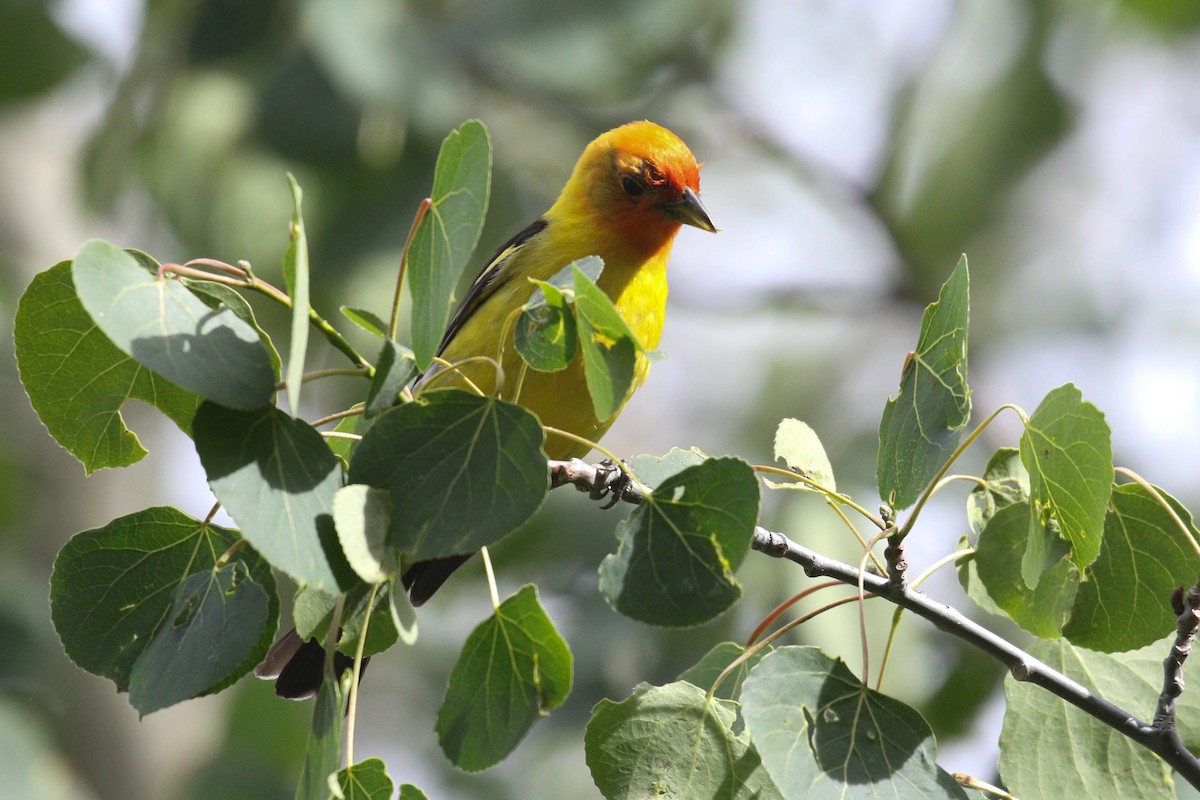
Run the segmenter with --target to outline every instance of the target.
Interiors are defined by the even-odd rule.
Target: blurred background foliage
[[[549,204],[589,138],[628,119],[649,117],[677,131],[705,163],[702,194],[721,235],[684,230],[676,247],[664,360],[607,440],[618,453],[663,452],[677,444],[769,463],[774,426],[783,415],[806,419],[826,442],[842,488],[871,506],[878,419],[928,303],[962,251],[972,263],[971,379],[978,416],[1007,401],[1033,409],[1047,389],[1072,379],[1109,416],[1118,458],[1195,507],[1200,497],[1200,333],[1195,312],[1200,294],[1200,4],[1175,0],[895,0],[745,0],[588,0],[584,2],[439,0],[0,0],[0,394],[8,411],[0,452],[0,796],[31,798],[291,798],[306,733],[308,706],[276,701],[259,681],[139,719],[121,696],[67,662],[48,620],[47,579],[55,552],[70,535],[150,504],[172,504],[201,517],[212,503],[190,443],[144,407],[126,410],[152,454],[129,470],[90,477],[49,439],[23,397],[11,355],[11,317],[27,281],[95,235],[175,262],[198,256],[247,261],[276,282],[291,207],[283,172],[294,171],[303,187],[318,309],[332,319],[343,302],[386,313],[400,248],[446,132],[470,116],[486,121],[495,140],[494,200],[475,265]],[[623,509],[606,511],[561,490],[533,523],[496,549],[503,593],[534,580],[577,657],[574,694],[504,764],[480,775],[455,774],[438,751],[432,725],[446,675],[467,632],[490,612],[480,564],[472,564],[422,612],[420,643],[375,659],[364,687],[358,753],[385,758],[394,779],[421,784],[432,797],[529,798],[598,797],[583,762],[582,726],[597,699],[626,697],[638,681],[667,682],[720,639],[743,640],[765,612],[807,583],[800,571],[752,557],[740,573],[748,595],[729,615],[697,631],[651,630],[611,613],[597,593],[595,571]],[[936,727],[945,768],[992,777],[999,720],[999,667],[907,619],[883,689],[919,707]],[[817,499],[766,497],[762,522],[835,556],[855,558],[855,547]],[[960,491],[946,491],[910,542],[918,570],[948,551],[966,528]],[[849,607],[814,620],[798,635],[859,667],[856,613]],[[307,393],[310,417],[345,406],[365,387],[327,382]],[[1015,443],[1015,420],[1005,420],[964,468],[981,467],[991,447]],[[965,605],[949,573],[925,584],[931,595]],[[880,652],[890,612],[874,608],[873,646]],[[287,320],[264,307],[265,323],[282,332]],[[318,349],[311,364],[337,364],[337,353]]]

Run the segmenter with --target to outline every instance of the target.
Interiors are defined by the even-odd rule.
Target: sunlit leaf
[[[148,273],[131,254],[101,240],[92,240],[82,245],[72,264],[72,274],[79,299],[97,326],[121,351],[173,383],[226,407],[247,410],[268,405],[274,392],[274,371],[257,332],[228,308],[214,310],[187,289],[181,281]]]
[[[608,420],[620,410],[631,392],[635,377],[637,358],[644,349],[608,296],[576,265],[573,269],[573,285],[579,346],[583,356],[586,381],[597,418],[601,420]]]
[[[993,515],[979,536],[974,559],[978,576],[993,601],[1020,626],[1034,635],[1046,638],[1056,638],[1069,617],[1079,584],[1079,571],[1071,563],[1066,543],[1054,538],[1037,586],[1031,589],[1022,577],[1021,560],[1028,542],[1030,525],[1038,522],[1027,501],[1004,506]]]
[[[688,449],[673,448],[662,456],[643,454],[635,456],[629,461],[630,468],[641,482],[652,488],[664,482],[670,477],[689,467],[700,464],[710,457],[694,446]]]
[[[661,687],[640,684],[630,697],[618,703],[605,699],[595,706],[585,734],[585,756],[595,784],[607,800],[726,798],[733,800],[774,800],[782,797],[769,778],[746,736],[733,734],[738,704],[718,698],[706,699],[704,690],[683,680]]]
[[[1020,457],[1029,473],[1031,494],[1043,519],[1051,518],[1056,534],[1070,543],[1070,559],[1080,570],[1091,563],[1100,552],[1106,507],[1114,478],[1110,431],[1102,413],[1095,406],[1082,400],[1081,392],[1071,383],[1051,390],[1030,418],[1020,442]],[[1031,586],[1036,585],[1039,560],[1027,555],[1022,566],[1022,574]]]
[[[1004,681],[1006,708],[1000,739],[999,769],[1006,788],[1016,796],[1034,798],[1117,797],[1135,800],[1174,800],[1170,767],[1148,750],[1109,726],[1032,683],[1016,681],[1008,674]],[[1159,653],[1157,668],[1150,667],[1150,675],[1117,659],[1072,646],[1062,639],[1034,642],[1028,649],[1030,655],[1123,708],[1153,710],[1162,680],[1162,660],[1166,647]]]
[[[299,583],[333,591],[349,577],[349,568],[342,557],[332,519],[333,496],[344,484],[341,464],[313,427],[272,407],[251,411],[234,411],[209,402],[202,404],[193,423],[196,448],[214,494],[239,525],[248,541],[268,560]]]
[[[391,800],[394,790],[394,785],[386,771],[386,765],[381,759],[371,758],[345,768],[337,772],[337,780],[345,800]]]
[[[800,420],[785,418],[778,426],[775,438],[774,453],[776,461],[783,460],[790,470],[823,486],[831,491],[836,491],[836,484],[831,464],[822,444],[812,428]],[[798,489],[812,491],[810,487],[797,481],[766,481],[774,488]]]
[[[490,193],[492,154],[491,142],[486,127],[478,120],[470,120],[448,135],[442,145],[436,164],[430,207],[413,236],[408,255],[408,272],[413,303],[412,318],[412,343],[419,367],[425,370],[430,364],[450,317],[452,295],[462,270],[475,246],[481,231]]]
[[[344,305],[340,307],[341,313],[365,331],[381,339],[387,339],[388,325],[375,313],[365,309]]]
[[[367,583],[379,583],[395,571],[395,558],[388,550],[385,540],[390,522],[391,500],[389,493],[384,490],[358,484],[341,487],[334,495],[332,510],[335,527],[344,554],[352,569]]]
[[[504,759],[543,715],[563,702],[569,694],[573,676],[572,654],[538,600],[536,588],[528,584],[505,602],[471,633],[450,676],[448,688],[438,715],[437,732],[442,749],[455,766],[470,771],[482,770]]]
[[[879,429],[880,445],[877,462],[877,480],[881,496],[898,508],[906,508],[916,500],[961,441],[970,415],[970,394],[967,382],[967,356],[969,293],[967,262],[964,255],[942,288],[938,300],[925,308],[917,347],[904,364],[898,394],[887,402]]]
[[[310,292],[308,247],[301,210],[303,192],[294,177],[288,172],[288,179],[293,201],[293,212],[289,229],[289,244],[283,260],[282,271],[292,300],[291,313],[290,346],[286,377],[288,405],[291,416],[297,417],[309,332]]]
[[[1014,448],[1001,448],[990,458],[982,478],[985,484],[976,486],[970,493],[967,500],[967,518],[973,532],[978,534],[996,512],[1007,505],[1028,500],[1030,495],[1029,475],[1020,459],[1018,450]]]
[[[119,411],[128,399],[137,399],[153,405],[187,433],[200,398],[162,378],[120,351],[96,326],[76,296],[70,262],[63,262],[35,277],[20,300],[15,317],[13,338],[21,380],[33,407],[51,435],[83,464],[88,473],[100,468],[125,466],[141,459],[147,452],[126,425]]]
[[[1075,645],[1106,652],[1131,650],[1149,644],[1175,630],[1177,620],[1169,600],[1176,587],[1192,585],[1200,571],[1200,560],[1191,544],[1167,511],[1141,485],[1129,484],[1113,489],[1105,520],[1102,549],[1096,560],[1086,568],[1072,607],[1070,623],[1063,629],[1063,635]],[[1189,513],[1167,493],[1158,490],[1187,527],[1197,536]]]
[[[932,731],[917,711],[892,698],[864,687],[840,659],[832,659],[813,647],[786,646],[771,652],[754,668],[743,685],[741,703],[748,732],[773,782],[786,797],[820,799],[827,798],[966,798],[964,791],[935,764],[936,747]]]
[[[708,651],[696,664],[690,667],[678,676],[678,680],[687,681],[708,692],[722,672],[736,659],[745,653],[746,648],[734,642],[721,642]],[[739,697],[742,685],[749,672],[772,648],[768,645],[744,662],[725,678],[715,693],[716,697],[729,700],[735,700]]]
[[[389,579],[378,584],[373,602],[368,609],[368,602],[371,598],[371,584],[358,584],[345,593],[339,624],[340,633],[336,643],[338,650],[345,655],[355,656],[364,622],[367,626],[367,638],[364,644],[364,656],[370,656],[388,650],[400,639],[411,645],[418,637],[415,615],[404,591],[395,589],[395,580]],[[338,599],[337,595],[305,587],[296,594],[293,610],[293,619],[298,634],[305,640],[315,638],[322,642],[327,641],[329,625]]]
[[[203,300],[207,298],[213,308],[223,305],[227,307],[256,331],[268,354],[273,373],[276,378],[281,378],[282,359],[268,334],[258,323],[252,308],[245,298],[233,288],[224,284],[211,281],[181,278],[180,280],[194,293]]]

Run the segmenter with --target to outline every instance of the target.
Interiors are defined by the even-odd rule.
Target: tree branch
[[[785,536],[757,526],[752,544],[754,549],[777,558],[784,558],[800,565],[809,577],[829,577],[854,586],[861,580],[866,589],[925,619],[941,630],[957,637],[1002,663],[1016,680],[1032,683],[1063,699],[1159,756],[1192,786],[1200,788],[1200,760],[1185,748],[1173,725],[1161,728],[1148,724],[1131,713],[1100,697],[1084,686],[1040,661],[1001,637],[968,619],[955,608],[932,600],[923,594],[906,588],[898,588],[886,577],[867,572],[861,574],[855,567],[823,556],[790,540]],[[1166,668],[1169,676],[1173,676],[1172,658],[1168,658]],[[1193,622],[1190,637],[1196,630]],[[1182,664],[1183,653],[1177,663]]]
[[[827,577],[875,594],[929,621],[940,630],[957,637],[1003,664],[1016,680],[1040,686],[1159,756],[1193,787],[1200,788],[1200,760],[1185,747],[1176,730],[1174,715],[1175,700],[1183,689],[1182,668],[1200,624],[1200,585],[1191,589],[1180,601],[1177,640],[1164,664],[1165,678],[1154,724],[1148,724],[1130,712],[1110,702],[996,634],[965,617],[960,611],[907,587],[904,581],[903,550],[897,547],[888,562],[892,576],[882,576],[824,556],[794,542],[785,535],[756,526],[751,548],[773,557],[786,559],[800,565],[810,578]],[[598,500],[611,494],[614,501],[642,504],[647,498],[641,487],[629,479],[619,466],[609,462],[593,465],[576,458],[569,461],[548,461],[552,488],[570,485]]]

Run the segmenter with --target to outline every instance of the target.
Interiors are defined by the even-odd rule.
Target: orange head
[[[655,249],[670,241],[683,223],[714,233],[715,229],[699,199],[699,166],[687,145],[672,132],[649,121],[635,121],[605,132],[588,144],[558,202],[583,212],[601,226],[626,239]]]

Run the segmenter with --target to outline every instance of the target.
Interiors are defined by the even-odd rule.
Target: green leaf
[[[1114,488],[1105,521],[1102,549],[1098,557],[1084,572],[1084,579],[1075,598],[1070,620],[1062,634],[1075,645],[1106,652],[1131,650],[1148,644],[1174,631],[1177,621],[1168,601],[1176,587],[1191,585],[1196,579],[1198,568],[1196,553],[1167,511],[1141,485],[1129,484]],[[1173,497],[1157,489],[1183,522],[1196,535],[1190,514]]]
[[[385,542],[392,510],[390,494],[383,490],[359,484],[350,484],[336,491],[333,501],[333,519],[342,550],[352,569],[367,583],[380,583],[395,571],[395,557],[388,549]]]
[[[679,675],[678,680],[694,684],[707,692],[721,674],[733,661],[744,653],[746,648],[734,642],[723,642],[716,645],[703,656],[700,661]],[[747,675],[772,648],[768,645],[745,661],[728,676],[716,690],[715,696],[722,699],[735,700],[739,697],[742,685]]]
[[[1093,405],[1083,401],[1080,391],[1071,383],[1051,391],[1030,418],[1020,442],[1020,457],[1029,473],[1031,494],[1044,519],[1051,516],[1055,521],[1058,534],[1070,544],[1072,561],[1081,570],[1093,561],[1100,551],[1106,508],[1114,478],[1110,431],[1102,413]],[[1027,559],[1023,566],[1023,575],[1031,586],[1037,582],[1036,574],[1030,570],[1038,565]]]
[[[786,417],[778,426],[775,438],[774,453],[776,461],[783,460],[790,470],[823,486],[832,492],[836,492],[836,484],[831,464],[822,444],[813,429],[802,421]],[[766,482],[773,488],[813,491],[808,485],[791,480],[778,482],[767,480]]]
[[[567,265],[547,281],[530,279],[537,287],[523,308],[515,326],[515,346],[525,361],[536,370],[550,372],[561,370],[572,360],[578,348],[578,330],[573,312],[575,269],[577,268],[594,283],[603,270],[603,262],[598,256],[586,256]]]
[[[398,800],[428,800],[427,795],[420,789],[414,785],[410,784],[401,784]]]
[[[1066,545],[1059,540],[1054,539],[1037,587],[1031,589],[1022,577],[1021,558],[1027,544],[1031,522],[1037,525],[1037,518],[1027,501],[1003,507],[993,515],[980,535],[976,548],[975,560],[978,577],[997,606],[1026,631],[1043,638],[1056,638],[1069,618],[1079,585],[1079,572],[1071,563]]]
[[[370,656],[390,649],[401,637],[408,645],[416,641],[417,630],[415,619],[405,593],[394,591],[394,581],[389,580],[380,584],[370,608],[370,620],[367,624],[367,639],[364,645],[364,656]],[[297,632],[304,641],[314,637],[323,642],[327,640],[328,628],[339,596],[306,587],[297,593],[294,600],[293,617]],[[339,624],[340,631],[336,648],[345,655],[354,656],[363,625],[367,617],[372,586],[360,584],[347,591]],[[400,606],[407,609],[406,616],[402,617],[397,605],[397,597]]]
[[[387,774],[385,763],[379,758],[370,758],[341,770],[337,774],[337,781],[345,800],[391,800],[394,790],[394,784]]]
[[[245,538],[269,561],[300,584],[333,591],[350,576],[338,546],[332,516],[333,496],[344,485],[341,465],[318,432],[302,420],[298,420],[271,406],[254,411],[236,411],[211,403],[203,403],[195,416],[194,433],[196,448],[214,494],[242,529]]]
[[[251,306],[241,294],[230,286],[210,281],[180,278],[187,288],[207,302],[213,308],[218,308],[221,304],[227,307],[235,314],[254,329],[267,352],[272,369],[273,378],[281,379],[282,360],[270,337],[258,323]]]
[[[533,369],[546,372],[563,370],[574,357],[578,348],[578,335],[575,321],[569,302],[561,291],[545,281],[534,281],[539,287],[525,305],[516,321],[514,335],[515,347],[521,356]]]
[[[652,488],[661,484],[671,477],[687,468],[704,462],[710,457],[694,446],[686,450],[676,447],[661,457],[647,454],[635,455],[629,462],[630,468],[640,482]]]
[[[172,593],[172,606],[146,647],[134,662],[129,683],[130,703],[143,715],[191,698],[206,694],[240,676],[238,669],[255,656],[258,643],[275,632],[275,621],[270,618],[271,604],[267,591],[253,580],[246,565],[240,561],[233,561],[219,569],[193,573],[176,586]]]
[[[388,543],[415,561],[471,552],[492,543],[518,527],[535,512],[548,490],[549,478],[543,446],[544,432],[534,416],[519,406],[455,389],[424,391],[414,401],[395,408],[379,417],[357,446],[350,468],[350,482],[383,488],[391,492],[393,512]]]
[[[290,345],[286,379],[289,412],[293,418],[297,416],[309,333],[310,291],[308,247],[302,215],[302,191],[292,174],[288,172],[287,177],[293,200],[293,213],[289,230],[289,245],[283,260],[282,271],[292,300],[291,313]]]
[[[365,419],[363,413],[347,415],[340,419],[333,429],[333,432],[360,435],[370,428],[371,421]],[[325,443],[347,468],[352,454],[358,443],[357,439],[342,437],[328,437]],[[364,404],[360,403],[352,406],[352,410],[364,408]]]
[[[76,296],[69,260],[35,276],[20,300],[15,317],[13,337],[20,376],[33,407],[51,435],[83,464],[88,473],[100,468],[125,466],[140,460],[146,452],[135,435],[125,425],[119,409],[131,398],[141,400],[159,409],[182,430],[190,434],[191,420],[201,399],[158,376],[121,352],[96,326]]]
[[[989,460],[983,476],[984,485],[977,485],[967,497],[967,517],[972,531],[977,534],[982,531],[992,516],[1000,509],[1014,503],[1028,501],[1030,494],[1029,474],[1020,460],[1019,451],[1014,448],[1000,448]]]
[[[78,533],[58,552],[51,581],[51,610],[53,622],[69,658],[84,670],[112,680],[119,692],[129,689],[131,670],[173,605],[173,592],[187,576],[212,570],[218,558],[240,539],[236,532],[196,520],[173,508],[155,506],[114,520],[102,528]],[[268,563],[249,547],[241,547],[232,557],[235,563],[243,564],[255,584],[268,594],[268,622],[251,653],[230,677],[230,682],[246,672],[265,655],[271,643],[279,610],[274,578]]]
[[[478,240],[487,208],[491,182],[492,150],[490,138],[485,126],[477,120],[469,120],[447,136],[442,145],[436,165],[430,207],[414,233],[408,254],[408,270],[413,301],[412,320],[412,342],[418,365],[422,370],[428,368],[449,320],[452,296],[460,275]]]
[[[654,625],[685,626],[700,624],[720,614],[740,598],[743,589],[733,576],[748,550],[757,518],[759,495],[758,483],[750,466],[737,458],[720,458],[690,467],[661,483],[639,508],[617,526],[618,550],[604,559],[600,571],[600,590],[612,607],[626,616]]]
[[[934,735],[918,712],[896,700],[864,687],[840,659],[833,660],[813,647],[786,646],[766,655],[745,681],[741,695],[742,711],[750,736],[771,778],[786,797],[820,798],[965,798],[965,792],[936,765]]]
[[[301,779],[295,796],[297,800],[330,800],[330,778],[336,774],[341,760],[341,750],[345,727],[345,706],[347,694],[342,682],[328,678],[321,683],[314,706],[311,729]],[[347,672],[342,681],[348,681],[351,673]]]
[[[149,274],[131,254],[101,240],[90,240],[80,248],[71,267],[79,299],[96,324],[120,350],[159,375],[181,387],[227,407],[246,410],[268,405],[274,392],[274,371],[257,332],[228,308],[214,311],[176,279]]]
[[[732,728],[736,719],[737,703],[720,699],[707,700],[703,689],[682,681],[659,687],[641,683],[630,697],[618,703],[605,699],[595,706],[585,732],[585,756],[595,784],[607,800],[722,798],[768,800],[782,797],[764,771],[758,756],[745,735],[735,735]]]
[[[545,713],[561,704],[571,690],[573,664],[571,652],[541,605],[535,587],[528,584],[499,606],[494,616],[480,624],[468,638],[452,672],[436,725],[440,745],[450,761],[463,770],[478,771],[502,761]]]
[[[976,556],[974,553],[968,556],[960,557],[956,563],[956,570],[959,583],[970,599],[983,610],[998,616],[1007,616],[1006,612],[998,606],[988,593],[979,576]],[[967,535],[963,535],[957,542],[956,551],[962,551],[972,547]]]
[[[880,445],[877,462],[877,480],[881,496],[898,509],[912,505],[960,443],[970,415],[970,394],[967,382],[967,355],[969,300],[968,264],[963,256],[942,288],[938,300],[925,308],[917,347],[905,363],[897,396],[887,401],[879,431]]]
[[[636,374],[637,357],[644,349],[613,304],[611,300],[578,266],[573,266],[574,302],[579,345],[583,356],[586,381],[597,418],[602,421],[610,419],[622,408],[633,388]]]
[[[1117,797],[1131,800],[1174,799],[1170,769],[1158,757],[1115,730],[1033,684],[1020,682],[1007,675],[1004,682],[1006,709],[1001,733],[999,770],[1006,788],[1017,796],[1034,798]],[[1064,640],[1034,642],[1028,650],[1029,654],[1123,708],[1153,710],[1158,690],[1147,682],[1146,674],[1123,663],[1118,659],[1071,646]],[[1163,647],[1158,656],[1156,682],[1161,689]]]
[[[382,344],[365,405],[365,416],[371,418],[383,413],[396,404],[399,394],[415,374],[416,368],[412,353],[409,349],[390,340],[385,340]]]
[[[388,324],[377,315],[369,310],[344,305],[339,308],[343,315],[367,332],[372,334],[381,339],[388,339]]]

